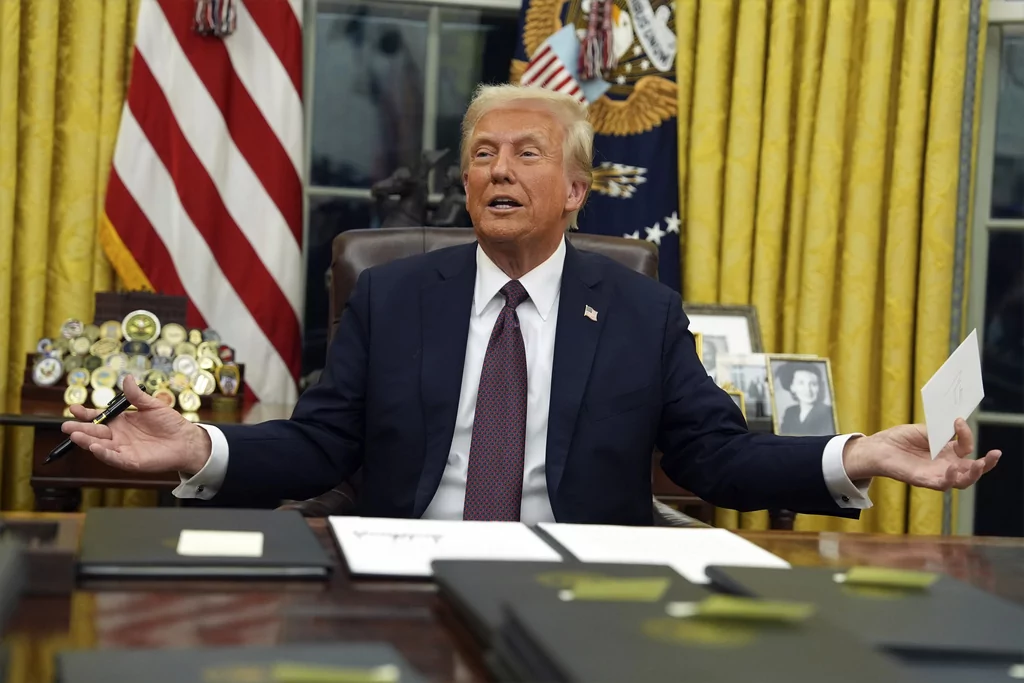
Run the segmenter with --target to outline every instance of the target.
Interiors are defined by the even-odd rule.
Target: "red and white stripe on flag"
[[[548,89],[570,95],[585,105],[586,100],[577,80],[549,44],[544,46],[532,57],[520,80],[521,85],[531,85]]]
[[[189,297],[189,326],[215,328],[245,366],[245,382],[259,400],[284,402],[296,399],[301,354],[302,268],[302,0],[238,0],[235,32],[224,38],[200,35],[192,30],[196,0],[142,0],[138,16],[131,76],[114,155],[99,238],[117,272],[129,287]]]

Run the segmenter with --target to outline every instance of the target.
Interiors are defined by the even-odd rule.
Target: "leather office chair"
[[[333,337],[346,303],[361,272],[367,268],[401,258],[476,241],[473,230],[464,228],[392,228],[349,230],[334,238],[329,297],[329,340]],[[645,241],[598,235],[568,233],[568,239],[577,249],[603,254],[634,270],[656,278],[658,273],[658,253],[655,246]],[[300,510],[304,516],[318,516],[352,514],[355,510],[361,472],[357,472],[351,479],[320,496],[304,501],[288,501],[281,507]],[[708,526],[654,499],[654,524],[660,526]]]

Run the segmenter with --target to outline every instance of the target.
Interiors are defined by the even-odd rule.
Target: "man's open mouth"
[[[499,197],[491,200],[488,206],[492,208],[501,209],[509,209],[518,208],[522,206],[519,202],[511,198],[503,197]]]

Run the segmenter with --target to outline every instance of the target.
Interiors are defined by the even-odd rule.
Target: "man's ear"
[[[589,189],[586,182],[581,180],[577,180],[572,182],[569,187],[569,192],[566,200],[565,209],[566,212],[576,211],[582,207],[586,200]]]
[[[463,172],[462,176],[462,180],[464,189],[464,193],[466,197],[466,205],[467,211],[469,208],[469,202],[468,179],[468,173]]]

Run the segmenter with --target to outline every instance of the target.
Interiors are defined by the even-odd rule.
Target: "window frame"
[[[328,5],[332,0],[303,0],[303,114],[304,134],[303,138],[304,164],[302,171],[302,210],[303,240],[302,257],[303,287],[303,316],[300,320],[303,348],[306,342],[305,302],[307,297],[305,287],[308,280],[311,200],[318,198],[337,198],[373,202],[370,188],[321,186],[311,182],[315,80],[316,35],[315,24],[321,4]],[[424,67],[424,99],[422,145],[423,151],[435,149],[441,60],[441,17],[444,10],[459,9],[485,11],[491,13],[506,13],[516,17],[522,8],[522,0],[363,0],[371,4],[389,4],[416,5],[428,8],[426,53]],[[432,206],[441,200],[442,194],[434,192],[429,195],[428,201]]]
[[[994,232],[1024,232],[1024,219],[993,218],[991,214],[992,183],[995,161],[995,146],[999,99],[999,84],[1004,36],[1024,36],[1024,0],[990,0],[987,31],[984,70],[981,81],[981,100],[977,155],[975,163],[975,184],[970,242],[970,270],[967,303],[966,329],[976,329],[979,342],[983,349],[989,255],[989,239]],[[955,507],[956,511],[952,533],[956,535],[974,535],[976,486],[957,492]],[[986,425],[995,426],[1024,426],[1024,412],[998,412],[978,410],[969,418],[968,423],[975,434]]]

